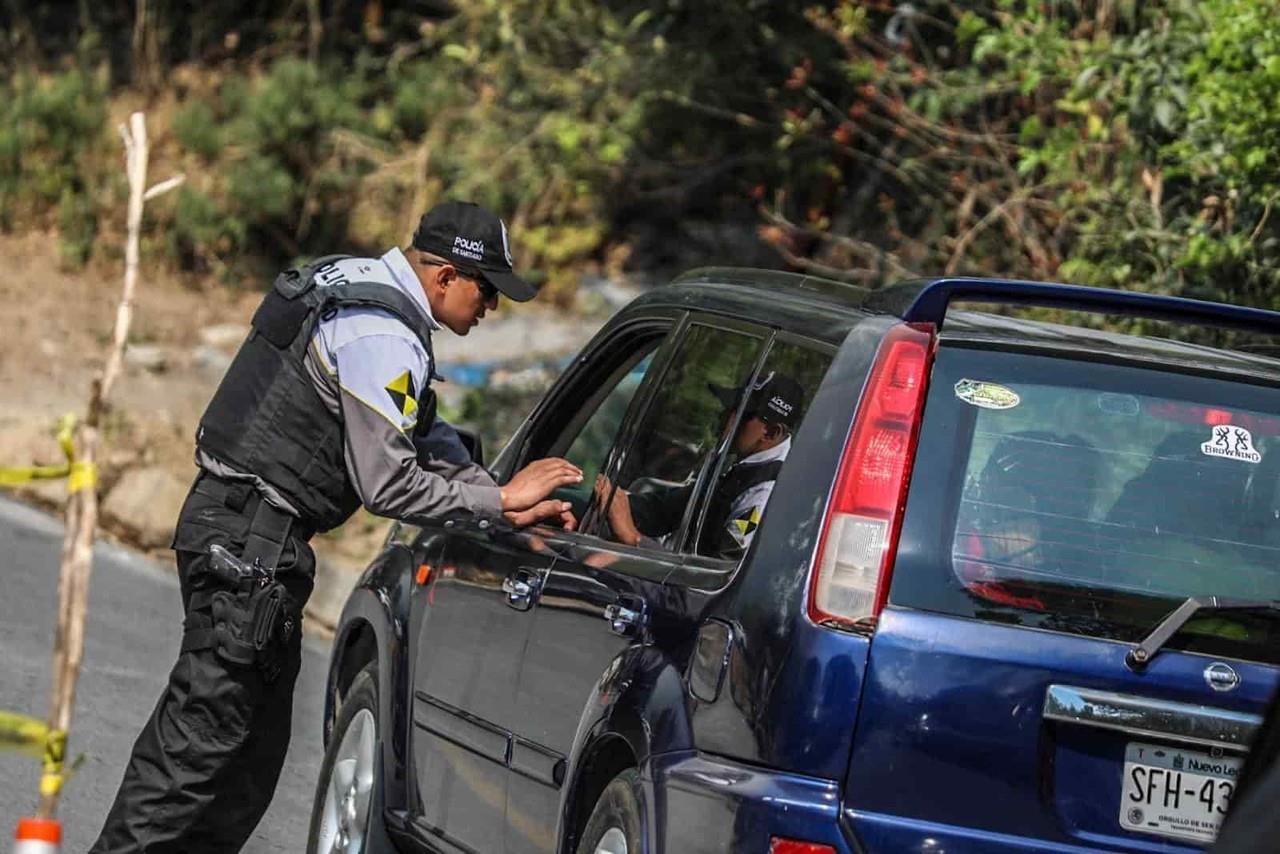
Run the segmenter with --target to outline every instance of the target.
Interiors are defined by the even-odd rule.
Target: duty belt
[[[265,499],[249,481],[231,481],[203,472],[198,478],[192,491],[213,499],[238,512],[253,511],[248,536],[239,557],[251,566],[256,560],[264,567],[276,568],[289,536],[305,541],[311,539],[315,532],[313,527]]]

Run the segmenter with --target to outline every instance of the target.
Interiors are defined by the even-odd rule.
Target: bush
[[[225,214],[209,195],[188,185],[183,185],[173,195],[171,223],[164,231],[170,255],[188,267],[215,267],[220,265],[220,259],[233,257],[244,242],[245,230],[243,222],[233,215]]]
[[[106,116],[106,87],[100,75],[79,68],[51,75],[21,74],[0,84],[0,228],[59,226],[62,233],[64,262],[82,265],[91,252],[97,221],[96,198],[107,180],[102,154]]]
[[[546,13],[534,0],[522,0],[513,11],[489,1],[462,13],[438,31],[438,40],[425,54],[402,60],[365,53],[344,67],[279,58],[254,77],[229,77],[212,100],[191,102],[175,118],[174,132],[184,148],[209,161],[203,202],[187,197],[172,247],[183,264],[193,262],[227,241],[209,241],[211,231],[237,237],[234,251],[270,255],[277,263],[320,252],[383,248],[389,235],[400,241],[422,207],[444,196],[472,199],[503,213],[514,228],[519,262],[571,291],[571,270],[598,252],[607,234],[609,189],[619,174],[642,117],[632,96],[642,83],[628,70],[643,53],[597,46],[607,31],[615,41],[630,39],[608,12],[593,12],[565,31],[563,16]],[[509,24],[513,14],[527,19],[520,42]]]
[[[606,246],[637,234],[660,234],[663,246],[681,244],[680,226],[694,217],[742,222],[763,210],[771,221],[760,232],[794,266],[867,282],[945,272],[1055,278],[1268,304],[1280,298],[1280,33],[1273,6],[1252,0],[1052,0],[780,3],[738,0],[713,14],[682,0],[598,4],[476,0],[439,24],[411,3],[330,4],[316,63],[304,62],[306,26],[285,12],[267,17],[240,3],[167,10],[160,25],[161,62],[225,63],[214,95],[184,104],[172,126],[199,183],[155,206],[172,253],[186,266],[285,260],[319,252],[375,250],[406,236],[422,207],[447,196],[474,199],[507,216],[519,264],[568,300],[577,270],[600,261]],[[107,175],[117,175],[118,147],[104,143],[104,77],[81,68],[45,75],[9,74],[0,87],[0,226],[60,224],[71,260],[85,258]],[[107,55],[128,57],[131,34],[111,12],[89,3],[77,22],[99,22]],[[36,32],[57,18],[37,2]],[[14,20],[0,34],[29,47]]]
[[[223,147],[222,129],[218,117],[210,104],[202,100],[197,100],[186,105],[174,116],[173,129],[176,138],[183,147],[208,161],[214,160]]]
[[[62,263],[65,267],[73,269],[83,267],[91,256],[98,229],[97,212],[92,200],[85,194],[76,192],[68,186],[64,191],[58,205],[59,255]]]
[[[230,209],[239,213],[251,224],[264,225],[276,220],[284,221],[295,215],[301,188],[287,169],[274,158],[256,152],[230,164],[225,171]]]
[[[172,230],[167,243],[171,257],[184,266],[217,267],[243,260],[246,254],[281,263],[308,252],[321,239],[342,242],[350,199],[341,195],[352,187],[351,171],[334,161],[332,140],[334,132],[357,122],[362,116],[357,102],[364,88],[360,78],[346,79],[336,70],[323,72],[300,60],[285,58],[270,65],[260,77],[233,76],[226,80],[214,97],[190,102],[174,117],[174,133],[183,148],[206,161],[197,168],[206,177],[199,189],[184,187],[168,212],[166,225]]]

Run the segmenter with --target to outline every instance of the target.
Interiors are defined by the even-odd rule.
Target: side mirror
[[[457,427],[446,422],[442,419],[436,417],[427,433],[412,437],[419,460],[424,465],[430,460],[442,460],[455,465],[463,465],[469,461],[484,466],[481,438],[478,432],[469,428]]]
[[[479,432],[470,428],[453,425],[459,439],[468,452],[472,461],[479,466],[484,466],[484,456],[481,436]]]

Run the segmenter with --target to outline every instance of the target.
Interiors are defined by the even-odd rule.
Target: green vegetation
[[[147,23],[139,32],[115,10],[87,6],[70,22],[38,3],[0,23],[5,74],[0,109],[0,229],[58,226],[69,264],[89,257],[106,216],[119,219],[122,201],[106,116],[112,100],[177,102],[177,110],[156,111],[157,164],[188,172],[189,185],[152,206],[162,249],[182,268],[219,271],[337,249],[374,249],[405,239],[422,208],[445,196],[471,197],[506,213],[524,266],[568,299],[578,270],[619,259],[648,270],[698,262],[677,250],[689,222],[736,223],[776,249],[781,263],[872,284],[903,275],[950,272],[1051,278],[1280,306],[1280,33],[1268,0],[990,0],[981,4],[948,0],[829,0],[808,6],[741,0],[711,12],[679,0],[631,0],[607,3],[476,0],[447,20],[431,17],[435,4],[387,0],[311,5],[318,17],[298,19],[296,5],[264,19],[255,3],[229,2],[196,9],[163,0],[146,0]],[[734,261],[729,247],[707,261]]]
[[[105,142],[106,106],[104,81],[91,71],[77,68],[50,75],[18,74],[0,82],[0,229],[44,227],[57,223],[62,236],[62,255],[71,266],[83,263],[91,250],[96,233],[97,211],[105,192],[110,190],[101,154]]]

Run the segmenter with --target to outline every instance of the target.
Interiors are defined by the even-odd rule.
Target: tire
[[[378,707],[379,697],[376,662],[371,662],[355,677],[338,712],[331,738],[322,763],[313,806],[306,854],[394,854],[397,850],[387,835],[383,815],[383,782]]]
[[[647,854],[645,828],[645,796],[637,769],[627,769],[616,776],[600,795],[588,820],[576,849],[576,854]]]

